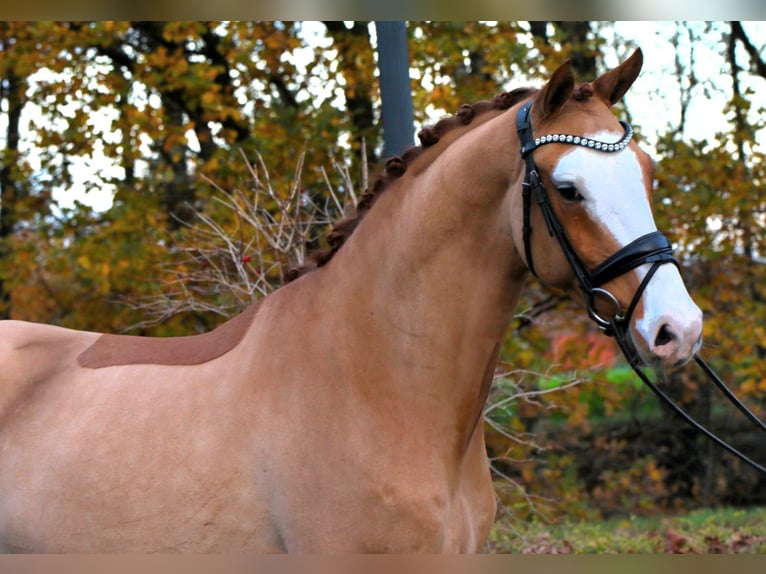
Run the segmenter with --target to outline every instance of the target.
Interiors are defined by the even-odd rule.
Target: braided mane
[[[311,253],[303,265],[289,269],[286,274],[286,281],[290,282],[307,273],[326,264],[343,245],[372,207],[379,196],[420,159],[427,165],[454,140],[450,140],[435,154],[421,159],[424,151],[437,145],[447,133],[461,127],[469,126],[477,116],[484,116],[488,111],[505,111],[537,90],[530,88],[519,88],[498,95],[493,99],[462,105],[455,114],[441,119],[433,126],[422,129],[418,134],[421,145],[409,148],[400,156],[395,156],[387,160],[384,171],[376,180],[371,189],[364,190],[357,205],[355,214],[336,222],[327,237],[328,247]],[[418,161],[416,167],[422,170],[426,166],[420,166]]]

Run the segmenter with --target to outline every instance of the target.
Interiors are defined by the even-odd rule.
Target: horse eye
[[[557,190],[564,200],[576,202],[584,201],[584,197],[579,193],[574,185],[568,184],[564,184],[557,187]]]

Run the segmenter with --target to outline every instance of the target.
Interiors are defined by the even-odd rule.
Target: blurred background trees
[[[0,32],[0,316],[101,331],[172,335],[208,330],[284,280],[284,268],[324,241],[320,232],[360,194],[382,161],[381,115],[374,29],[370,22],[125,22],[2,22]],[[617,113],[628,117],[658,162],[655,203],[658,224],[677,246],[692,293],[706,313],[705,354],[758,413],[766,414],[766,210],[763,99],[756,96],[766,76],[766,32],[752,23],[665,23],[656,33],[671,58],[662,65],[647,58],[644,74]],[[493,407],[487,435],[498,474],[508,479],[498,491],[509,512],[567,512],[590,516],[700,504],[764,502],[765,483],[670,420],[621,364],[611,343],[592,331],[579,310],[532,282],[508,339],[494,399],[521,386],[545,394]],[[409,22],[407,25],[416,126],[424,125],[462,105],[519,85],[539,85],[566,58],[572,58],[577,76],[586,81],[625,58],[639,43],[628,27],[608,22]],[[670,392],[701,419],[732,436],[741,447],[764,451],[691,370],[673,376]],[[266,240],[251,223],[255,212],[278,234],[286,222],[298,222],[302,250],[279,249],[281,238]],[[707,127],[694,118],[695,107],[717,102]],[[573,379],[583,381],[564,392],[555,388]]]

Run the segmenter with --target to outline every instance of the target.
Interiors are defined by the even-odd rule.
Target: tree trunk
[[[375,22],[378,39],[378,51],[384,143],[384,153],[387,158],[402,153],[414,143],[413,108],[410,82],[406,24],[402,22],[382,22]]]
[[[22,189],[15,176],[18,154],[20,117],[24,103],[23,96],[23,81],[11,70],[2,81],[2,93],[0,99],[5,99],[8,107],[8,120],[6,132],[6,146],[2,153],[2,163],[0,167],[0,259],[5,265],[9,260],[9,240],[14,230],[18,217],[18,204],[22,197]],[[10,293],[2,275],[0,275],[0,318],[10,318]]]

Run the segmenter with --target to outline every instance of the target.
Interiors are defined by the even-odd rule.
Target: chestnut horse
[[[525,103],[533,135],[574,134],[581,145],[538,138],[533,161],[551,206],[583,266],[590,271],[643,236],[658,237],[651,210],[653,162],[627,135],[611,110],[638,76],[643,59],[639,50],[624,63],[590,83],[576,85],[569,64],[561,66],[541,90],[521,89],[472,106],[420,133],[422,144],[389,163],[380,183],[362,199],[356,219],[340,223],[331,237],[332,248],[297,278],[214,331],[199,336],[162,339],[108,335],[16,321],[0,325],[0,543],[6,551],[37,552],[342,552],[481,551],[495,515],[495,502],[484,440],[482,412],[503,341],[533,258],[535,273],[547,284],[569,289],[583,300],[573,269],[537,201],[524,208],[528,161],[523,160],[516,119]],[[655,267],[641,259],[607,280],[598,293],[622,308],[633,307],[626,331],[643,363],[660,369],[690,360],[700,344],[701,316],[674,265]]]

